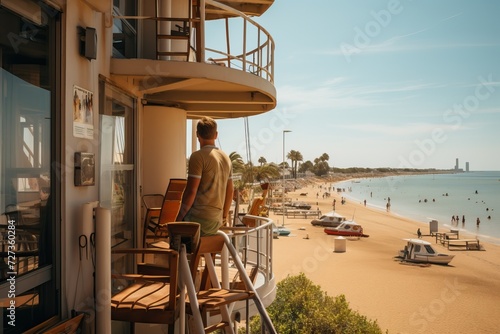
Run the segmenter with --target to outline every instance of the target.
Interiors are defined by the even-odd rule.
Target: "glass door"
[[[137,208],[136,179],[136,172],[135,163],[136,159],[135,136],[135,110],[136,100],[118,89],[101,81],[100,86],[100,111],[101,135],[99,193],[100,205],[111,210],[111,248],[133,248],[135,244],[135,225]],[[134,264],[130,257],[112,256],[111,272],[131,272]],[[112,325],[113,333],[129,333],[129,323],[113,321]],[[112,288],[112,294],[123,288],[114,280]]]
[[[99,197],[101,206],[111,210],[112,238],[111,243],[112,247],[133,247],[135,238],[136,202],[136,181],[134,135],[134,114],[135,100],[112,86],[102,83],[103,101],[100,118],[101,128],[100,172]]]

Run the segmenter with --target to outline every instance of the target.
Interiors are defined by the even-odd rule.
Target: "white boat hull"
[[[414,260],[417,261],[426,263],[441,264],[449,264],[449,261],[450,263],[454,256],[455,255],[439,254],[431,256],[423,255],[416,254]]]
[[[445,265],[449,264],[455,255],[450,255],[436,252],[432,247],[430,243],[426,241],[418,239],[405,239],[408,243],[404,250],[400,250],[397,256],[404,261],[420,263],[440,264]]]

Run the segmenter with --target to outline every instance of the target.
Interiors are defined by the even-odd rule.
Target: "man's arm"
[[[223,222],[227,219],[232,201],[234,189],[233,182],[231,177],[229,177],[226,187],[226,191],[224,204],[223,209]]]
[[[182,221],[184,217],[192,206],[194,202],[197,192],[201,180],[202,179],[188,176],[187,182],[185,190],[183,194],[182,200],[181,207],[176,220],[178,221]]]

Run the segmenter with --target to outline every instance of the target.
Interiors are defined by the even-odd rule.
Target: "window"
[[[0,42],[0,159],[0,301],[2,333],[19,333],[45,321],[59,313],[59,307],[57,279],[60,261],[55,246],[60,244],[56,238],[60,208],[58,181],[51,163],[59,160],[56,155],[57,121],[58,92],[55,79],[59,75],[57,64],[60,37],[56,35],[59,24],[59,13],[36,1],[28,2],[2,1],[8,8],[0,7],[0,35],[4,37]],[[15,323],[9,315],[13,312],[7,308],[15,302]]]

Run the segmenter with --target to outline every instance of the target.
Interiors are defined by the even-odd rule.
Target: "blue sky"
[[[305,160],[313,160],[326,152],[330,156],[329,165],[337,167],[452,168],[459,157],[462,169],[468,160],[471,170],[500,170],[500,0],[381,1],[315,0],[310,2],[276,0],[274,5],[257,21],[270,32],[276,42],[275,61],[275,85],[279,96],[276,110],[248,118],[251,141],[251,158],[255,164],[261,155],[270,162],[282,162],[284,129],[293,131],[285,134],[285,151],[296,150],[301,152]],[[236,151],[246,158],[244,119],[219,120],[219,146],[228,153]]]

